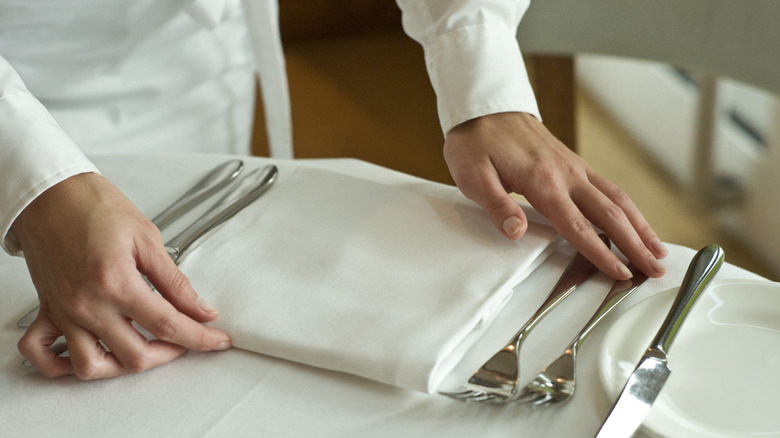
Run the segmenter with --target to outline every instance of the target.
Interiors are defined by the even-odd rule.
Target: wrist
[[[7,239],[15,246],[23,249],[24,241],[30,236],[46,233],[46,229],[52,224],[56,224],[65,212],[72,211],[75,201],[79,199],[88,200],[90,188],[95,186],[102,177],[97,173],[88,172],[71,176],[47,189],[29,203],[14,220],[9,229]]]

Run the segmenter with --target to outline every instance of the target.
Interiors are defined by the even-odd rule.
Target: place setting
[[[491,237],[490,225],[467,205],[417,194],[326,171],[301,167],[284,183],[284,189],[270,193],[257,208],[262,212],[224,226],[232,234],[242,236],[240,248],[234,242],[205,241],[201,252],[192,253],[191,267],[204,263],[189,276],[205,290],[248,290],[280,288],[276,293],[250,293],[250,297],[227,294],[208,298],[236,315],[215,325],[233,334],[237,346],[273,356],[472,403],[519,404],[548,410],[576,395],[576,352],[598,325],[648,280],[632,266],[633,279],[612,284],[586,323],[559,355],[527,382],[520,381],[520,352],[525,338],[546,315],[596,273],[596,269],[576,252],[543,303],[509,342],[454,391],[438,389],[484,333],[514,293],[524,291],[523,281],[562,243],[546,223],[532,223],[521,250],[510,248],[506,259],[488,259],[479,251]],[[638,302],[616,321],[611,320],[603,343],[582,347],[598,350],[598,375],[582,375],[579,379],[597,379],[608,399],[616,399],[629,377],[629,364],[636,364],[662,321],[648,317],[650,310],[678,312],[675,324],[681,339],[673,350],[668,340],[668,368],[680,363],[665,393],[659,385],[659,405],[639,432],[673,436],[676,432],[702,430],[717,431],[720,426],[705,424],[714,417],[701,417],[702,408],[680,408],[679,393],[686,394],[685,403],[713,406],[685,392],[686,374],[695,373],[702,360],[710,364],[709,379],[738,380],[737,365],[768,368],[778,359],[755,360],[779,340],[778,327],[770,316],[751,322],[752,314],[732,315],[740,302],[734,288],[758,289],[761,298],[754,301],[758,307],[775,284],[759,282],[740,284],[713,282],[725,256],[720,248],[713,244],[693,255],[681,284]],[[742,347],[742,355],[717,352],[723,342],[750,344],[734,333],[736,325],[759,326],[762,342],[757,349]],[[727,402],[716,415],[732,428],[722,432],[780,432],[765,415],[741,429],[739,416],[729,415]],[[263,268],[240,276],[204,257],[226,259],[234,252]],[[726,326],[701,315],[723,298],[721,313],[743,320]],[[706,342],[707,347],[693,348],[689,332],[721,339]],[[451,260],[428,260],[431,247],[441,254],[454,254]],[[730,358],[712,362],[704,352]],[[683,325],[686,315],[679,316],[681,309],[691,313],[691,321]],[[458,226],[445,224],[449,217],[457,217]],[[332,273],[338,273],[338,282],[329,280]],[[503,247],[497,239],[490,248]],[[486,227],[475,232],[476,223]],[[474,288],[463,293],[464,284]],[[479,281],[496,276],[501,280]],[[479,244],[470,246],[475,235]],[[653,401],[647,400],[647,414]]]
[[[514,422],[537,431],[569,430],[575,436],[719,437],[746,436],[780,436],[780,423],[772,413],[772,393],[780,384],[773,371],[780,362],[780,295],[777,284],[724,265],[724,252],[715,244],[696,252],[672,245],[665,278],[649,279],[630,265],[634,278],[616,282],[601,274],[529,206],[523,206],[532,219],[525,237],[513,243],[496,233],[482,211],[452,188],[356,161],[229,160],[218,163],[203,156],[159,179],[122,174],[120,160],[96,158],[103,171],[162,228],[176,222],[165,234],[173,257],[201,296],[220,310],[220,318],[209,324],[230,334],[234,346],[295,375],[294,381],[345,379],[364,389],[365,399],[391,398],[428,406],[430,421],[473,410],[477,418],[493,419],[497,437]],[[155,200],[137,201],[165,179],[175,180],[178,188],[155,194]],[[555,416],[565,416],[582,427],[544,425]],[[315,405],[326,398],[316,390],[300,403]],[[260,173],[252,183],[243,188],[235,181]],[[195,355],[186,361],[189,369],[208,357]],[[193,223],[211,215],[209,226],[194,227]],[[230,211],[213,220],[215,210]]]

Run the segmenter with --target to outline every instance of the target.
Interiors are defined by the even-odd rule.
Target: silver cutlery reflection
[[[473,374],[466,384],[456,391],[448,392],[441,392],[441,394],[458,400],[473,402],[500,403],[510,402],[517,389],[520,369],[519,356],[522,345],[527,336],[544,316],[579,286],[592,276],[598,269],[578,252],[564,272],[544,302],[534,314],[509,342],[505,347],[493,356],[479,369]],[[604,235],[600,236],[609,247],[609,242]]]
[[[593,329],[605,316],[646,281],[647,276],[640,272],[634,267],[629,265],[633,275],[631,279],[616,282],[592,317],[566,348],[563,354],[541,372],[517,394],[513,397],[513,401],[529,404],[536,407],[541,406],[548,406],[568,399],[574,394],[576,382],[576,360],[578,348]]]
[[[279,172],[276,166],[268,165],[261,169],[254,170],[232,184],[228,189],[225,195],[221,198],[193,223],[180,233],[166,242],[165,246],[170,257],[178,265],[184,253],[195,241],[245,208],[267,191],[276,180]],[[50,347],[59,355],[65,354],[67,350],[62,336]],[[26,367],[32,366],[29,361],[25,360],[21,363]]]
[[[165,245],[169,255],[177,264],[183,253],[199,238],[220,224],[226,221],[250,204],[268,190],[276,180],[279,172],[276,166],[268,165],[261,169],[255,169],[233,184],[227,192],[199,218],[192,224],[168,241]]]
[[[224,187],[236,178],[242,171],[244,167],[243,161],[239,159],[232,159],[218,165],[199,180],[180,197],[151,220],[159,230],[163,230],[169,224]],[[17,321],[16,325],[20,328],[28,328],[38,315],[39,306],[36,306]]]
[[[664,386],[671,372],[668,363],[668,353],[688,314],[721,267],[724,261],[724,253],[721,247],[713,243],[697,252],[690,263],[676,296],[664,321],[653,339],[631,374],[595,438],[616,438],[633,436],[651,410],[652,405]],[[745,385],[752,385],[757,377],[760,384],[760,376],[745,375]]]
[[[203,177],[178,199],[151,220],[152,223],[156,225],[158,229],[162,231],[165,227],[203,201],[225,187],[241,173],[244,167],[243,161],[238,159],[233,159],[220,164]]]

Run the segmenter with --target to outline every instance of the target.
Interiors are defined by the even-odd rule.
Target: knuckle
[[[92,257],[87,263],[87,268],[86,277],[89,285],[96,288],[104,288],[116,283],[116,275],[115,277],[116,264],[106,258],[102,258]]]
[[[635,228],[637,232],[640,237],[640,239],[645,236],[651,236],[647,238],[648,241],[652,239],[653,237],[657,237],[653,229],[649,224],[645,223],[646,224],[636,225]]]
[[[83,360],[73,364],[73,372],[76,377],[82,380],[94,380],[99,378],[99,367],[94,361],[90,360]]]
[[[142,354],[136,354],[128,359],[124,364],[128,371],[136,374],[141,373],[153,367],[152,360],[148,355]]]
[[[150,239],[151,243],[155,243],[162,242],[162,234],[158,227],[154,225],[151,221],[145,220],[142,224],[142,230],[144,231],[143,236],[146,236],[147,239]]]
[[[162,244],[162,234],[158,228],[150,221],[144,218],[136,223],[137,229],[136,227],[137,232],[134,234],[133,238],[136,244],[142,247],[154,246]]]
[[[574,177],[581,178],[585,179],[585,172],[583,172],[583,167],[581,162],[577,161],[575,162],[565,162],[563,165],[563,170],[565,174],[570,178]]]
[[[30,337],[26,334],[18,341],[17,346],[18,351],[26,358],[28,359],[32,356],[33,350],[33,344],[29,338]]]
[[[203,331],[197,338],[197,344],[193,348],[194,350],[203,351],[210,350],[213,345],[213,339],[207,332]]]
[[[97,302],[105,300],[119,301],[124,297],[122,283],[118,278],[117,273],[111,268],[107,266],[101,266],[91,270],[91,276],[86,284],[76,293],[74,293],[70,299],[70,305],[77,314],[82,317],[92,313],[95,309],[91,309]]]
[[[47,378],[52,378],[59,377],[62,375],[52,369],[48,368],[35,367],[38,372],[42,375]]]
[[[177,269],[174,274],[171,280],[171,284],[172,290],[178,292],[190,290],[192,288],[189,280],[186,275]]]
[[[609,203],[608,205],[604,206],[604,211],[608,219],[614,222],[617,221],[621,221],[625,218],[625,214],[622,208],[617,205],[613,203]]]
[[[616,186],[611,189],[607,194],[607,195],[612,201],[618,205],[626,205],[632,202],[630,197],[627,192],[620,188]]]
[[[174,340],[178,332],[178,326],[171,319],[165,318],[155,324],[151,331],[158,339],[169,342]]]
[[[485,204],[485,208],[491,215],[495,214],[499,214],[503,212],[508,209],[507,202],[507,196],[503,195],[496,195],[491,197],[487,200]]]
[[[557,168],[548,164],[538,164],[534,169],[534,182],[538,185],[542,187],[548,187],[556,185],[556,182],[559,177],[559,172]]]
[[[89,299],[79,295],[72,298],[68,304],[67,312],[74,320],[79,321],[83,321],[89,319],[92,314],[94,313]]]
[[[571,228],[575,234],[579,235],[583,235],[592,231],[593,229],[592,224],[584,216],[578,216],[570,220]]]

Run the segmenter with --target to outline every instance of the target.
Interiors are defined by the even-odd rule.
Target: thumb
[[[484,173],[480,175],[472,175],[472,177],[460,182],[456,181],[456,183],[465,196],[479,204],[487,214],[496,229],[509,239],[516,240],[524,235],[528,227],[528,221],[524,212],[517,202],[508,194],[499,180],[498,175],[493,173]]]
[[[164,247],[149,248],[146,255],[139,258],[143,261],[138,268],[144,273],[160,294],[174,306],[177,310],[198,321],[203,322],[214,320],[218,315],[218,310],[197,294],[186,276],[171,259]]]

